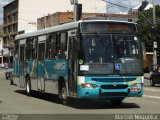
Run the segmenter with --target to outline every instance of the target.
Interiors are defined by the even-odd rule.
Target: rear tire
[[[31,85],[30,78],[28,77],[26,77],[26,93],[29,97],[31,94],[32,89],[31,91]]]
[[[60,88],[60,92],[59,97],[61,101],[62,104],[64,105],[68,105],[69,101],[68,100],[67,94],[67,90],[65,85],[64,85]]]
[[[13,74],[11,74],[10,77],[10,84],[13,85],[14,84],[13,79]]]

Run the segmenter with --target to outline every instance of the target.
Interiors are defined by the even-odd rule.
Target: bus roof
[[[70,22],[72,23],[67,23],[55,26],[43,29],[32,32],[27,33],[18,35],[15,37],[15,40],[23,39],[24,38],[31,37],[35,36],[42,35],[49,33],[60,31],[61,31],[74,28],[78,27],[78,22]]]
[[[77,28],[79,23],[84,22],[115,22],[124,23],[137,24],[134,22],[123,21],[115,20],[107,20],[103,19],[105,20],[82,20],[75,22],[65,23],[60,25],[54,26],[47,28],[39,30],[32,32],[21,34],[16,36],[15,39],[15,40],[24,39],[24,38],[36,36],[43,35],[45,34],[54,32],[67,30]]]

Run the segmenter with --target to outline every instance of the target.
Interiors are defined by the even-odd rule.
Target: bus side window
[[[33,41],[33,57],[34,55],[33,59],[36,59],[37,57],[37,47],[38,41],[38,37],[35,37]]]
[[[25,46],[26,50],[26,55],[25,53],[26,59],[31,59],[31,55],[32,43],[32,39],[31,38],[27,38],[26,41],[26,46],[25,44],[26,48]]]
[[[56,55],[57,59],[58,57],[59,56],[61,51],[60,52],[61,48],[61,42],[60,33],[57,33],[56,36]]]
[[[36,57],[35,51],[36,47],[35,46],[35,39],[33,38],[27,38],[26,45],[26,59],[35,59],[36,58],[35,55]]]
[[[24,48],[25,50],[25,45],[20,45],[20,61],[22,61],[22,63],[25,59],[25,52]]]
[[[65,58],[67,56],[65,54],[67,50],[67,33],[61,33],[61,38],[60,36],[61,41],[60,39],[61,43],[60,54],[60,58]]]
[[[57,52],[56,52],[56,49],[58,51],[59,48],[58,47],[56,47],[56,38],[57,37],[56,34],[52,33],[52,34],[50,34],[47,36],[47,40],[46,40],[46,54],[45,57],[46,57],[46,59],[52,59],[55,58],[55,56]],[[58,42],[58,41],[57,42]],[[58,43],[57,43],[58,44]],[[59,47],[60,47],[60,46]]]
[[[52,36],[50,35],[47,36],[46,45],[46,52],[45,57],[46,59],[50,59],[51,57],[51,46]]]
[[[45,45],[45,43],[43,42],[41,43],[39,43],[38,46],[38,60],[44,60],[45,50],[44,51]]]

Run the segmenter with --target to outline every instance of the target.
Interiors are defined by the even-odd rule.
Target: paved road
[[[145,79],[144,94],[142,98],[126,98],[121,106],[117,108],[113,108],[109,102],[105,101],[87,101],[73,100],[71,105],[69,106],[65,106],[58,103],[58,100],[56,95],[48,94],[41,94],[38,92],[34,92],[32,96],[30,97],[29,97],[25,95],[25,91],[18,87],[19,86],[10,85],[8,80],[5,80],[3,70],[0,70],[0,113],[5,114],[5,113],[16,114],[79,114],[92,114],[90,115],[99,114],[148,114],[146,113],[155,114],[159,114],[160,112],[160,86],[154,87],[150,87],[148,82],[150,81],[146,80]]]

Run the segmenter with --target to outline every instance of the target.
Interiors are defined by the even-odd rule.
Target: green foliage
[[[141,38],[142,42],[145,42],[146,44],[146,46],[153,46],[153,41],[155,40],[159,41],[157,40],[160,40],[160,6],[158,5],[154,8],[156,8],[156,20],[157,22],[156,27],[157,28],[153,29],[154,24],[153,26],[153,9],[151,8],[147,10],[142,12],[143,13],[139,13],[138,19],[139,27],[140,25],[139,29],[141,34]]]

